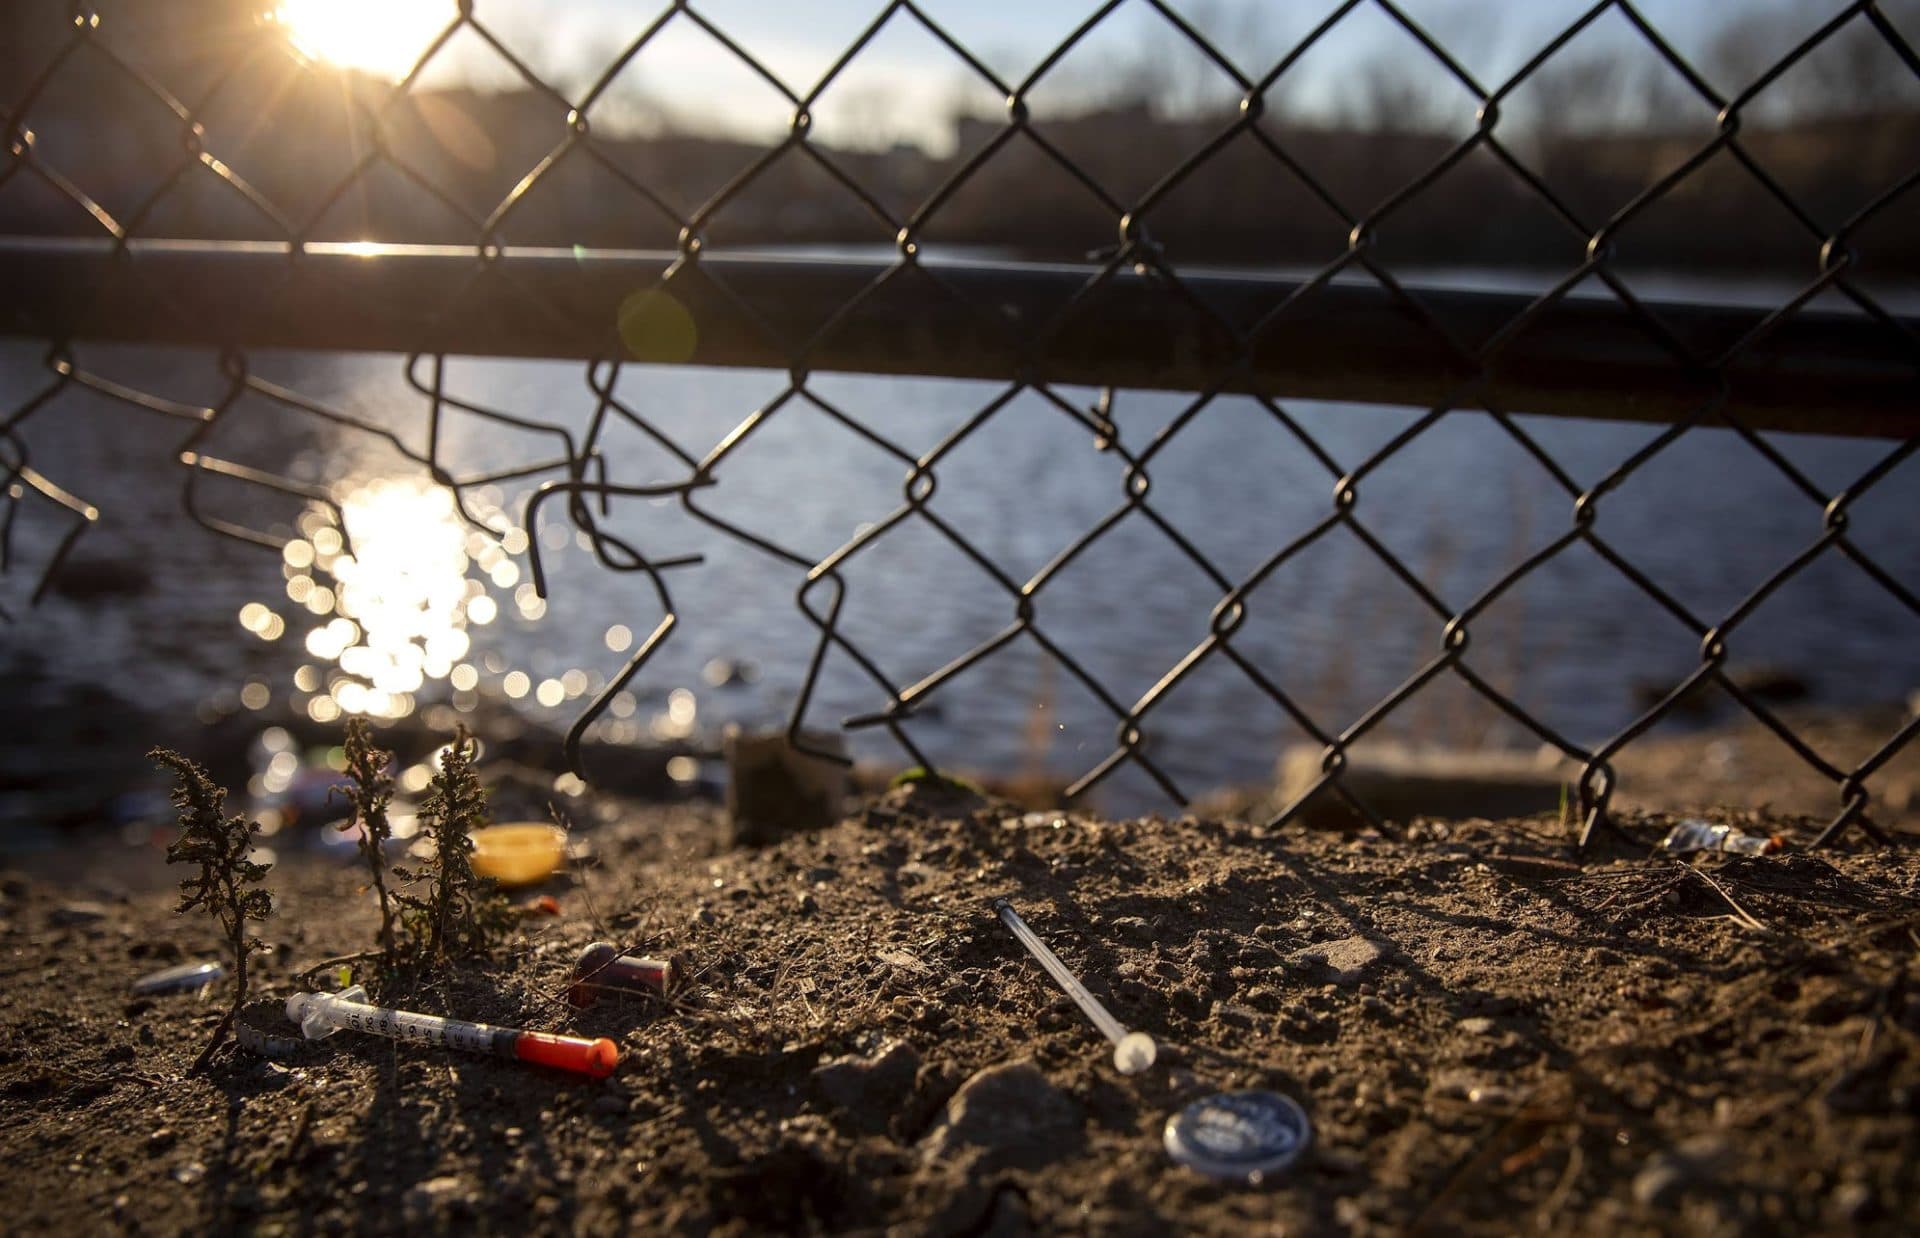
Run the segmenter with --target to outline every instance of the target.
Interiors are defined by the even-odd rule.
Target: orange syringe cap
[[[515,1054],[520,1060],[583,1074],[596,1078],[606,1078],[617,1067],[620,1055],[617,1045],[609,1038],[592,1039],[540,1032],[522,1032],[515,1041]]]

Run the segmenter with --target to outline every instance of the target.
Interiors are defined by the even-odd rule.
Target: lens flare
[[[303,56],[393,80],[405,75],[454,16],[451,6],[440,0],[284,0],[272,12],[290,42]]]

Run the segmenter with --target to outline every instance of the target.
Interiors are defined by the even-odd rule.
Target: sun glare
[[[392,79],[402,78],[456,14],[455,6],[443,0],[284,0],[274,11],[275,19],[283,26],[291,43],[303,54],[319,61]]]

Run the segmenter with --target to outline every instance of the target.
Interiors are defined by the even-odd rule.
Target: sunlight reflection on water
[[[488,588],[513,590],[520,619],[537,620],[546,608],[520,576],[511,554],[525,548],[525,535],[510,527],[496,539],[468,525],[457,511],[452,493],[420,477],[373,477],[342,484],[335,493],[345,528],[336,527],[326,509],[316,506],[300,518],[300,537],[289,542],[283,552],[287,612],[297,624],[308,613],[319,620],[301,638],[306,651],[323,669],[303,665],[295,674],[296,701],[316,722],[331,722],[349,713],[397,720],[413,712],[418,695],[431,681],[450,680],[456,708],[471,708],[470,694],[480,676],[465,660],[472,644],[468,629],[493,622],[502,609]],[[294,628],[273,608],[257,600],[241,608],[241,625],[266,641]],[[506,524],[492,495],[475,495],[476,516],[491,525]]]

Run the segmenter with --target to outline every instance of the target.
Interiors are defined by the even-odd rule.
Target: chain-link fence
[[[1880,4],[1841,6],[1727,90],[1712,84],[1634,4],[1603,2],[1573,16],[1500,80],[1476,77],[1430,29],[1387,0],[1348,0],[1275,55],[1252,52],[1159,0],[1099,5],[1020,77],[1005,75],[920,3],[887,4],[810,86],[787,80],[701,3],[645,15],[592,78],[558,86],[517,51],[483,2],[448,5],[398,81],[343,74],[300,48],[300,30],[234,3],[8,8],[0,247],[9,333],[45,340],[45,377],[0,419],[8,482],[0,558],[37,600],[116,487],[108,478],[43,474],[33,446],[72,399],[109,400],[179,425],[180,500],[196,523],[281,553],[290,569],[354,553],[337,483],[356,463],[344,448],[301,471],[250,463],[221,444],[233,425],[288,414],[387,449],[427,473],[546,597],[542,526],[564,516],[606,571],[644,577],[656,604],[623,666],[601,680],[568,736],[575,757],[676,628],[675,587],[699,556],[667,553],[616,513],[678,511],[791,579],[813,642],[798,656],[789,734],[805,749],[823,724],[882,731],[914,763],[937,763],[913,728],[1005,649],[1028,642],[1114,725],[1111,746],[1075,772],[1074,796],[1130,766],[1185,803],[1170,766],[1184,734],[1163,708],[1195,676],[1227,674],[1323,751],[1319,773],[1278,816],[1326,795],[1376,816],[1344,778],[1353,748],[1447,684],[1490,706],[1511,729],[1577,762],[1582,838],[1607,821],[1621,751],[1716,687],[1835,788],[1839,806],[1819,842],[1871,821],[1872,782],[1920,728],[1910,720],[1854,760],[1825,755],[1732,666],[1742,635],[1791,583],[1842,562],[1846,595],[1886,601],[1911,641],[1920,595],[1852,525],[1920,444],[1920,337],[1885,292],[1914,271],[1909,227],[1920,158],[1912,111],[1758,125],[1794,73],[1835,47],[1873,58],[1896,94],[1920,80],[1914,44]],[[1577,560],[1658,617],[1611,633],[1612,645],[1683,640],[1694,663],[1595,743],[1574,735],[1489,670],[1506,630],[1487,618],[1518,589]],[[1610,532],[1608,515],[1681,444],[1710,434],[1713,452],[1763,470],[1804,533],[1799,548],[1751,575],[1733,604],[1703,610]],[[1307,699],[1298,662],[1242,639],[1257,611],[1286,615],[1289,596],[1261,590],[1334,538],[1379,567],[1424,619],[1428,651],[1386,690],[1341,713]],[[1368,483],[1470,420],[1569,513],[1542,538],[1510,507],[1477,517],[1512,535],[1498,568],[1464,587],[1378,532]],[[1035,563],[972,534],[934,499],[968,445],[1014,415],[1065,425],[1119,487]],[[777,510],[745,519],[718,504],[748,445],[800,411],[904,479],[899,499],[825,554],[785,537]],[[1154,473],[1227,401],[1254,411],[1332,496],[1300,527],[1214,511],[1260,548],[1230,564],[1191,515],[1155,494]],[[1125,531],[1176,559],[1198,639],[1134,692],[1077,650],[1058,614],[1074,566]],[[828,143],[815,124],[837,87],[904,29],[1004,108],[961,118],[951,155]],[[899,675],[889,644],[926,621],[909,598],[890,631],[846,623],[855,565],[909,536],[931,537],[1002,614],[999,628],[917,678]],[[765,141],[620,136],[605,123],[624,75],[671,38],[690,38],[777,101],[785,132]],[[1601,28],[1667,83],[1662,106],[1697,123],[1545,142],[1511,113]],[[1302,64],[1360,22],[1395,39],[1397,64],[1443,83],[1407,125],[1386,96],[1365,139],[1292,122]],[[1051,120],[1034,101],[1123,11],[1196,65],[1209,93],[1180,109],[1104,104]],[[466,355],[584,360],[589,413],[579,425],[454,390],[449,362]],[[403,353],[406,388],[376,417],[271,379],[258,359],[285,349]],[[651,400],[662,366],[746,367],[778,375],[703,452]],[[178,400],[88,366],[88,350],[107,340],[215,350],[215,397]],[[1633,265],[1738,267],[1747,251],[1798,273],[1790,293],[1730,300],[1647,295]],[[966,408],[923,443],[909,441],[893,387],[851,407],[835,373],[970,379]],[[1547,442],[1559,416],[1658,426],[1604,468],[1575,469]],[[1403,279],[1402,238],[1428,267],[1526,249],[1534,286]],[[443,448],[449,421],[474,417],[536,450],[463,474]],[[1880,440],[1866,466],[1836,480],[1796,462],[1796,434]],[[459,98],[420,84],[455,49],[505,75],[506,87]],[[1326,431],[1301,405],[1412,408],[1365,443]],[[827,664],[854,668],[871,706],[822,723],[816,692]],[[1465,508],[1486,467],[1471,459],[1444,483]],[[1314,261],[1259,251],[1262,236],[1299,234]],[[13,541],[27,521],[53,529],[31,563]],[[502,484],[541,481],[519,513],[502,511]],[[530,122],[546,149],[524,163],[511,150]],[[307,516],[252,520],[267,494]],[[1740,228],[1759,209],[1776,221],[1764,244]],[[781,239],[837,245],[824,258],[777,248]],[[430,650],[414,659],[434,679],[453,659]],[[1366,657],[1372,637],[1359,622],[1339,630]],[[1214,436],[1206,450],[1225,468],[1238,448]],[[831,464],[793,484],[838,486]],[[1012,487],[990,501],[1017,509],[1032,493]]]

